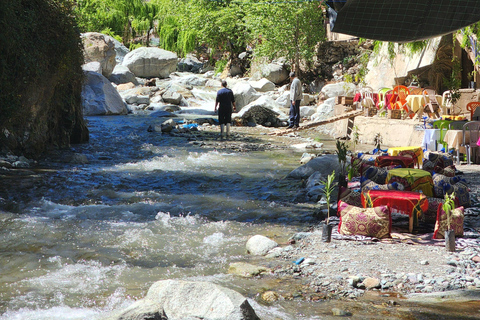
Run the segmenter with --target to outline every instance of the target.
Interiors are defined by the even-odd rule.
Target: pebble
[[[335,316],[350,316],[353,315],[349,312],[345,310],[337,308],[332,308],[332,314]]]

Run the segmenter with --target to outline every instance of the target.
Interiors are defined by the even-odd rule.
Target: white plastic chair
[[[480,121],[472,121],[465,123],[463,126],[463,145],[466,149],[467,159],[467,164],[470,165],[471,163],[471,154],[472,148],[478,148],[478,147],[477,143],[480,137]],[[467,141],[466,137],[466,134],[467,130],[469,133],[469,138]]]

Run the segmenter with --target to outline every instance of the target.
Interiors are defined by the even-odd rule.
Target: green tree
[[[142,0],[77,0],[76,13],[78,16],[79,26],[83,32],[92,31],[101,32],[105,29],[109,29],[114,33],[120,35],[124,44],[128,44],[134,35],[135,29],[132,23],[138,28],[145,27],[145,24],[152,25],[154,17],[151,24],[147,16],[152,13],[152,6]]]
[[[308,64],[312,62],[316,52],[315,48],[317,43],[325,40],[325,31],[324,26],[323,13],[317,2],[294,2],[274,3],[264,0],[259,1],[252,1],[248,15],[247,21],[252,30],[255,41],[255,50],[258,55],[271,58],[282,57],[286,57],[295,67],[297,74],[300,70],[300,66],[302,61]]]

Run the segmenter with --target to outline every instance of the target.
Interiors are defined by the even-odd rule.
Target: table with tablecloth
[[[414,161],[415,160],[410,157],[402,156],[380,156],[375,159],[375,166],[380,167],[400,166],[404,168],[414,168]]]
[[[416,113],[418,110],[423,109],[423,108],[426,104],[430,102],[430,100],[429,96],[419,95],[409,95],[405,98],[412,111]],[[437,102],[442,109],[442,113],[443,111],[442,103],[443,101],[443,97],[440,95],[435,95]]]
[[[433,181],[431,173],[427,171],[419,169],[405,168],[399,168],[395,169],[390,169],[387,175],[386,183],[389,184],[396,182],[401,184],[405,186],[405,191],[412,191],[421,192],[427,196],[432,197],[434,196],[433,187]]]
[[[415,157],[415,161],[418,167],[423,164],[423,149],[422,147],[414,146],[409,146],[405,147],[393,147],[388,149],[387,152],[390,156],[396,156],[401,155],[402,150],[403,151],[412,151]]]
[[[444,140],[447,145],[448,149],[454,149],[461,153],[465,153],[466,149],[463,145],[464,138],[463,135],[463,130],[447,130],[445,134]],[[467,129],[465,132],[465,141],[469,141],[470,137],[470,133]]]
[[[440,140],[441,136],[441,134],[440,129],[425,129],[424,132],[423,141],[422,139],[422,144],[426,150],[437,151],[439,144],[441,147],[441,145],[438,141]]]
[[[393,209],[403,214],[409,215],[409,232],[412,232],[414,226],[418,226],[418,219],[428,208],[428,200],[425,194],[409,191],[385,190],[369,190],[369,191],[362,192],[361,199],[363,208],[385,205],[391,210]]]

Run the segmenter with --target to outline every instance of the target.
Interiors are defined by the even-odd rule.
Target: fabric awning
[[[337,13],[336,21],[331,31],[369,39],[394,42],[407,42],[421,40],[447,34],[480,21],[480,0],[383,0],[348,0],[338,1],[343,5]]]

